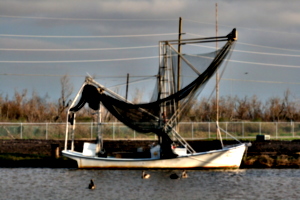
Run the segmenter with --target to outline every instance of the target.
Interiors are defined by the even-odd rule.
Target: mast
[[[181,52],[181,44],[182,28],[182,19],[180,16],[179,20],[179,24],[178,37],[178,51],[179,55],[178,53],[177,68],[178,66],[177,73],[177,90],[178,92],[181,88],[181,58],[180,54]],[[178,101],[176,104],[176,108],[174,109],[178,109],[180,107],[180,103]],[[179,132],[179,126],[177,123],[176,128],[177,132]],[[179,120],[180,116],[178,115],[176,119],[177,122],[179,122]]]
[[[223,149],[224,146],[222,140],[221,133],[219,127],[219,76],[218,69],[216,69],[216,117],[217,133],[217,137],[221,138],[220,139],[220,141]],[[216,12],[216,39],[218,36],[218,5],[216,2],[215,6]],[[218,40],[216,40],[216,54],[217,56],[218,44]]]
[[[97,113],[97,139],[96,154],[98,155],[102,152],[103,148],[103,143],[102,132],[101,127],[102,123],[101,125],[102,120],[101,113],[102,113],[101,110],[101,103],[100,103],[98,112]]]
[[[218,68],[216,71],[216,120],[218,123],[219,119],[219,79]],[[216,37],[218,37],[218,6],[216,2],[215,6],[216,12]],[[218,41],[216,41],[216,52],[218,49]]]

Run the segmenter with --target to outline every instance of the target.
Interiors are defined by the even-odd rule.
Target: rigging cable
[[[260,47],[279,50],[291,51],[300,52],[300,50],[293,49],[289,49],[276,47],[267,46],[254,44],[239,42],[241,41],[237,41],[237,44],[239,44],[251,46]],[[197,46],[201,46],[211,48],[213,48],[213,47],[208,46],[204,45],[196,44],[190,44],[188,45]],[[196,34],[191,33],[187,33],[185,34],[192,35],[202,37],[207,37],[207,36]],[[215,46],[214,48],[215,49]]]

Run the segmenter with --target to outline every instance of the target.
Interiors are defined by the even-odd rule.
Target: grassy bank
[[[4,153],[6,154],[0,154],[0,167],[28,167],[49,168],[77,168],[77,162],[64,157],[55,158],[50,156],[39,155],[29,154],[7,153]]]

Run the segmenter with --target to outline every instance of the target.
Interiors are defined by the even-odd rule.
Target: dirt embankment
[[[68,159],[60,157],[55,159],[55,151],[58,147],[60,152],[64,147],[64,140],[17,140],[0,140],[0,167],[76,167],[76,163]],[[245,168],[254,167],[289,167],[300,168],[300,140],[286,141],[278,141],[273,140],[269,141],[253,141],[251,147],[249,147],[241,167]],[[148,151],[152,143],[157,141],[121,140],[112,140],[110,141],[105,141],[104,146],[107,152],[133,152],[137,151],[137,148],[142,147],[144,151]],[[221,148],[220,141],[194,141],[189,141],[190,145],[197,151],[204,151]],[[75,141],[75,151],[82,151],[84,142],[96,142],[93,140],[82,140],[78,141]],[[236,142],[231,141],[223,141],[226,146]]]

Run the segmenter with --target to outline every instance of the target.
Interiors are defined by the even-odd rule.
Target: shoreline
[[[63,148],[64,140],[27,140],[25,139],[21,140],[16,140],[0,140],[0,168],[22,168],[20,167],[29,168],[77,168],[77,163],[75,161],[61,156],[61,151]],[[242,161],[240,169],[257,168],[300,168],[300,141],[298,140],[288,141],[271,140],[267,141],[250,141],[253,145],[248,148],[247,154]],[[105,142],[104,146],[108,152],[117,151],[122,151],[133,152],[142,147],[145,151],[149,150],[150,146],[148,145],[156,141],[144,140],[140,141],[136,140],[111,140]],[[214,140],[212,141],[194,141],[188,141],[196,151],[206,151],[210,149],[215,149],[219,148],[219,142]],[[95,140],[79,140],[75,142],[75,151],[82,151],[83,143],[86,142],[95,142]],[[224,141],[224,145],[229,145],[236,142],[234,141]],[[59,151],[59,155],[54,153]],[[242,141],[245,142],[250,142],[248,141]]]
[[[50,156],[37,157],[36,155],[20,154],[0,154],[0,168],[77,168],[77,164],[76,161],[69,159],[64,157],[54,158]],[[254,156],[246,156],[243,160],[241,164],[240,169],[263,168],[277,168],[275,169],[289,168],[300,169],[300,157],[297,155],[294,156],[290,155],[278,155],[272,156],[264,154]]]

